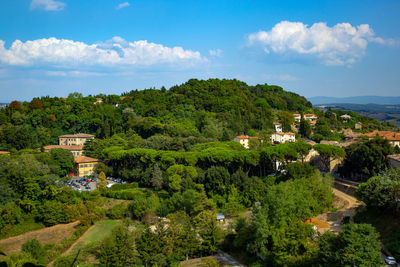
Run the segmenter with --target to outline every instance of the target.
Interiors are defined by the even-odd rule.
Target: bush
[[[115,184],[111,186],[111,190],[114,191],[116,191],[128,189],[133,189],[138,188],[138,183],[136,182],[134,182],[130,184]]]
[[[21,250],[24,252],[30,253],[32,257],[33,258],[37,261],[39,262],[43,262],[45,255],[45,251],[42,247],[40,243],[36,239],[32,239],[32,240],[26,242],[22,245]]]
[[[127,207],[123,204],[122,203],[114,206],[114,207],[107,211],[107,216],[111,219],[123,219],[126,215],[127,211]]]

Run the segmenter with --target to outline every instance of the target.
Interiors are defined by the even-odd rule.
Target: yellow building
[[[80,156],[75,158],[76,167],[75,168],[75,175],[78,176],[84,176],[93,175],[96,167],[100,162],[101,161],[97,159],[84,156]]]

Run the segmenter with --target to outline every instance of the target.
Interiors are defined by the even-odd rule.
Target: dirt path
[[[333,187],[333,192],[336,198],[343,203],[343,207],[339,210],[334,212],[330,212],[318,215],[316,218],[329,224],[331,231],[340,231],[341,227],[342,227],[341,223],[341,219],[346,216],[353,218],[356,213],[357,208],[365,204],[363,202],[359,201],[355,198],[338,190]]]
[[[32,231],[13,237],[8,238],[6,239],[0,240],[0,246],[7,255],[20,252],[22,244],[32,239],[36,239],[43,245],[51,243],[59,244],[62,240],[71,236],[75,230],[76,226],[81,222],[77,221],[67,224],[60,224],[50,227],[48,227]]]

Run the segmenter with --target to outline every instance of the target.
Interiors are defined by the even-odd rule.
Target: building
[[[342,115],[339,117],[341,118],[345,121],[347,121],[352,118],[350,115],[346,114]]]
[[[74,160],[76,165],[75,166],[75,170],[74,172],[76,176],[84,176],[93,175],[96,167],[100,162],[101,161],[97,159],[84,156],[79,156],[81,157],[76,157]]]
[[[400,147],[400,134],[399,132],[387,131],[374,131],[363,135],[372,138],[373,138],[378,135],[379,136],[383,138],[388,140],[391,145],[395,147],[396,146]]]
[[[272,143],[276,144],[290,142],[295,142],[295,134],[290,132],[276,132],[271,135],[271,139]]]
[[[355,129],[360,130],[362,129],[362,123],[358,122],[355,124]]]
[[[103,103],[103,99],[101,98],[96,98],[96,101],[92,104],[102,104]]]
[[[282,125],[279,123],[273,123],[275,127],[276,132],[282,132]]]
[[[311,124],[315,125],[318,118],[315,114],[304,114],[304,119],[309,121]]]
[[[293,115],[295,122],[300,122],[301,118],[301,114],[298,114],[297,113],[293,114]]]
[[[399,168],[400,166],[400,154],[392,154],[394,155],[389,155],[388,157],[389,159],[391,169],[392,168]]]
[[[59,148],[71,151],[74,157],[78,157],[83,155],[83,146],[81,145],[74,145],[70,146],[64,145],[46,145],[48,146],[44,146],[44,152],[48,152],[53,149]]]
[[[259,137],[250,137],[246,135],[239,135],[241,136],[236,136],[234,139],[235,142],[238,142],[247,149],[250,149],[250,140],[252,139],[259,140],[262,144],[263,140],[263,139]]]
[[[304,119],[308,120],[312,125],[315,125],[318,118],[315,114],[305,114],[303,115]],[[301,120],[301,114],[296,113],[294,114],[293,115],[295,122],[300,122]]]
[[[68,146],[80,146],[84,145],[85,142],[90,139],[94,139],[94,135],[82,133],[78,133],[78,134],[65,135],[59,136],[59,145]]]

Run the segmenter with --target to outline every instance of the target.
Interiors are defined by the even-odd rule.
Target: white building
[[[273,123],[275,127],[276,132],[282,132],[282,125],[279,123]]]
[[[59,136],[59,145],[70,146],[80,146],[84,145],[85,142],[90,139],[94,139],[94,135],[82,133],[77,133],[79,134],[65,135]]]
[[[276,132],[271,135],[271,139],[272,143],[276,144],[281,143],[291,142],[295,142],[295,134],[290,132]]]

